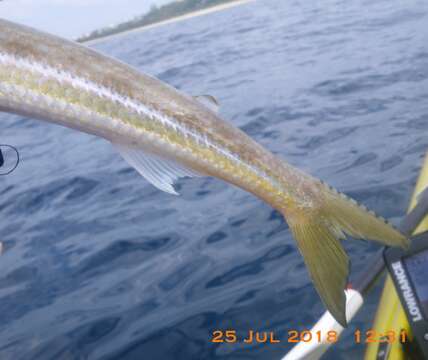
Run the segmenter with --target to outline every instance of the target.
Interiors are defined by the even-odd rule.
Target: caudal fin
[[[367,209],[364,205],[358,203],[344,194],[325,184],[326,191],[324,193],[324,201],[320,209],[323,217],[329,220],[333,226],[342,230],[347,234],[353,237],[362,239],[373,240],[387,246],[400,246],[407,249],[410,245],[409,239],[402,234],[386,220],[382,217],[377,215],[372,211]]]
[[[316,289],[324,304],[333,316],[342,326],[346,327],[346,318],[345,314],[346,306],[346,300],[344,289],[346,285],[349,272],[349,260],[341,244],[339,238],[329,226],[315,220],[313,221],[309,220],[295,224],[289,222],[291,230],[301,252],[310,275]]]
[[[326,307],[334,317],[342,326],[346,327],[346,297],[344,292],[349,272],[349,260],[342,246],[340,241],[345,238],[345,234],[358,238],[378,241],[384,245],[408,247],[410,243],[408,239],[383,219],[348,197],[323,184],[322,196],[317,208],[307,212],[303,211],[296,215],[287,217],[290,228],[297,243],[316,289]]]

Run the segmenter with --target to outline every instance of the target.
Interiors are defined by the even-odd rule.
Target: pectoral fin
[[[201,175],[190,169],[173,161],[162,158],[156,155],[150,154],[138,148],[131,147],[127,145],[117,144],[113,144],[125,160],[143,176],[147,180],[159,189],[171,194],[178,195],[173,186],[174,182],[179,178],[184,177],[196,177]]]

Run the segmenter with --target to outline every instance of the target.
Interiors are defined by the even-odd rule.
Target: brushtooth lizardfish
[[[125,64],[79,44],[0,19],[0,110],[44,120],[98,136],[110,141],[125,160],[153,185],[164,191],[176,194],[173,185],[178,178],[189,176],[213,176],[235,185],[253,194],[269,204],[283,214],[296,241],[315,286],[325,306],[342,325],[346,326],[346,299],[344,290],[349,270],[349,260],[340,243],[347,234],[357,238],[369,239],[393,246],[408,246],[408,240],[383,219],[321,181],[301,171],[275,156],[241,131],[222,119],[216,111],[217,101],[211,96],[190,97],[168,85]]]

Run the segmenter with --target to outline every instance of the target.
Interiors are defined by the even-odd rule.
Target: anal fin
[[[214,96],[210,95],[197,95],[199,96],[194,96],[194,98],[212,111],[216,113],[220,112],[219,111],[219,104],[217,100]]]

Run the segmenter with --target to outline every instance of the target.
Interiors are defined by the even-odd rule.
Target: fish
[[[348,236],[376,241],[384,245],[409,247],[409,240],[384,219],[357,202],[318,179],[279,158],[219,115],[217,100],[211,95],[190,96],[161,81],[126,64],[83,45],[6,20],[0,20],[0,110],[57,124],[106,139],[133,168],[158,189],[171,194],[177,194],[174,185],[179,178],[188,177],[211,176],[241,188],[267,203],[283,215],[296,242],[315,287],[324,305],[341,325],[346,327],[346,296],[345,289],[349,272],[349,259],[341,243]]]

